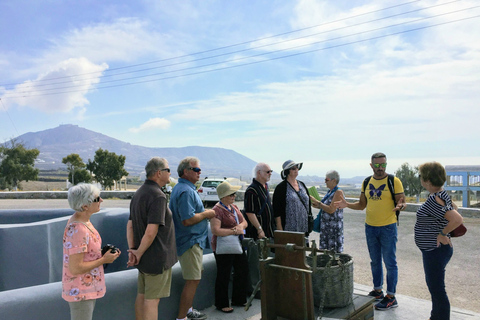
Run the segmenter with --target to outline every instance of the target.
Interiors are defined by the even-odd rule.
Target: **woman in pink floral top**
[[[75,212],[69,220],[65,229],[63,240],[63,254],[62,298],[68,302],[70,307],[71,319],[76,320],[92,319],[96,299],[103,297],[106,291],[103,264],[115,261],[121,253],[118,249],[114,254],[110,250],[102,256],[102,241],[98,232],[90,222],[90,216],[100,210],[100,203],[104,200],[99,196],[100,190],[92,184],[80,184],[69,189],[68,196],[69,205]]]

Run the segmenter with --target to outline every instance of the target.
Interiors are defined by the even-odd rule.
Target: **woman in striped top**
[[[446,172],[443,166],[437,162],[430,162],[419,165],[420,178],[422,186],[430,193],[426,201],[417,211],[417,220],[415,226],[415,242],[422,253],[425,276],[427,286],[431,295],[432,303],[432,308],[430,320],[446,320],[450,319],[450,304],[445,289],[445,268],[453,254],[453,250],[449,233],[456,228],[463,222],[463,217],[453,208],[451,199],[443,187],[446,180]]]

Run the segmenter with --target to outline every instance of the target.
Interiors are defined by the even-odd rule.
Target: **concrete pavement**
[[[427,320],[430,315],[431,302],[429,301],[408,296],[399,294],[397,297],[399,305],[398,308],[385,311],[374,310],[374,320]],[[251,307],[248,311],[244,311],[243,308],[235,308],[234,312],[230,314],[225,314],[215,309],[215,307],[211,307],[203,311],[207,314],[209,320],[247,320],[261,320],[261,305],[260,300],[255,299]],[[480,319],[480,314],[468,310],[452,307],[450,320],[476,320]],[[354,289],[354,293],[358,294],[367,295],[371,289],[367,286],[355,284]],[[323,320],[328,320],[329,318],[324,317]]]

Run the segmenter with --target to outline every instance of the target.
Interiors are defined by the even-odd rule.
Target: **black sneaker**
[[[392,297],[385,296],[381,302],[380,302],[375,305],[375,309],[380,310],[387,310],[389,309],[398,307],[398,304],[396,299],[394,296]]]
[[[383,299],[384,297],[384,295],[383,291],[372,290],[368,295],[368,296],[376,298],[374,299],[378,301],[379,301]]]
[[[207,315],[202,313],[195,309],[192,309],[192,311],[187,313],[187,319],[190,320],[202,320],[207,319]]]

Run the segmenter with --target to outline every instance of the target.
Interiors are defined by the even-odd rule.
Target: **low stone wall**
[[[68,199],[68,191],[9,191],[7,192],[0,192],[0,199]],[[105,199],[115,198],[122,199],[131,199],[136,191],[101,191],[101,197]]]

